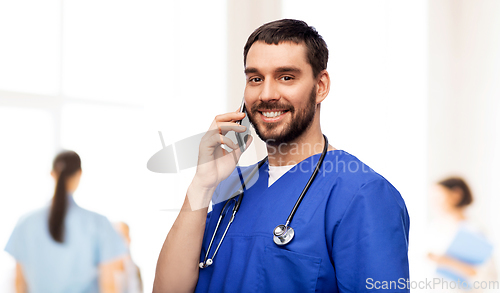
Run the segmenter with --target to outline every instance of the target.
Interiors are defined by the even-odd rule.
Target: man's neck
[[[267,145],[269,165],[274,166],[294,165],[306,159],[311,156],[322,152],[324,147],[325,140],[320,129],[316,131],[312,131],[305,133],[292,142],[284,143],[276,146],[272,145]],[[330,144],[327,150],[335,150]]]

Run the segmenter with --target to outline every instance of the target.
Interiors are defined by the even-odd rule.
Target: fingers
[[[233,121],[238,121],[244,118],[246,114],[245,113],[231,112],[225,114],[217,115],[213,121],[209,130],[205,134],[202,139],[200,146],[200,151],[206,155],[213,155],[214,148],[223,144],[227,146],[234,151],[239,150],[239,146],[233,142],[230,138],[224,137],[229,131],[233,131],[241,133],[247,130],[247,127],[238,124]],[[227,152],[223,149],[222,152],[224,156]]]
[[[246,129],[246,127],[233,122],[217,122],[216,124],[220,134],[225,135],[230,131],[240,132],[240,133],[245,131]]]
[[[244,118],[246,114],[242,113],[231,112],[225,114],[217,115],[213,121],[208,131],[212,130],[216,130],[220,133],[224,135],[228,133],[227,132],[231,130],[239,132],[242,132],[238,129],[229,127],[230,126],[236,127],[240,125],[234,121],[239,121],[243,119]]]
[[[234,150],[238,149],[239,148],[237,144],[236,144],[229,138],[221,134],[215,134],[211,137],[212,145],[219,145],[223,144]]]
[[[238,121],[244,118],[246,114],[245,113],[233,112],[228,112],[230,113],[221,114],[216,116],[214,120],[215,121],[219,122],[223,122]]]

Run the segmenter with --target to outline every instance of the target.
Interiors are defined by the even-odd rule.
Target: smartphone
[[[245,99],[244,96],[240,107],[240,113],[246,113],[245,117],[241,120],[235,122],[241,125],[246,127],[246,131],[241,133],[237,132],[235,132],[236,138],[241,151],[244,152],[246,147],[247,136],[250,135],[250,121],[249,121],[247,112],[246,110]]]

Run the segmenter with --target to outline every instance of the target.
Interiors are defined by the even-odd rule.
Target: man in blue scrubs
[[[188,190],[184,205],[166,239],[158,260],[153,292],[370,292],[380,290],[384,292],[408,292],[408,246],[409,218],[404,201],[398,191],[384,178],[352,155],[328,145],[326,155],[318,173],[298,208],[290,225],[295,231],[295,236],[289,244],[280,247],[273,242],[273,232],[276,226],[284,223],[320,158],[325,143],[320,125],[320,105],[329,93],[330,79],[327,70],[328,50],[324,41],[314,28],[301,21],[285,19],[265,24],[253,32],[244,48],[244,61],[246,78],[245,101],[249,118],[260,138],[267,143],[268,159],[260,168],[251,186],[246,189],[241,205],[210,266],[200,268],[217,225],[220,214],[226,202],[217,199],[226,198],[239,189],[239,174],[235,168],[241,153],[240,147],[224,136],[228,131],[245,132],[245,127],[237,124],[246,114],[232,112],[216,116],[199,146],[199,162],[195,176]],[[222,221],[208,256],[213,255],[232,214],[231,208]],[[229,155],[220,147],[221,143],[233,150]],[[209,202],[216,202],[207,216]],[[248,147],[252,140],[251,136],[246,142]],[[250,167],[241,172],[249,173]]]

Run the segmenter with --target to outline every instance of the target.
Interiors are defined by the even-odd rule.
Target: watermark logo
[[[434,278],[417,281],[411,280],[407,278],[400,278],[396,280],[375,280],[372,278],[366,278],[366,289],[371,290],[373,289],[378,290],[410,290],[410,289],[414,290],[418,289],[425,290],[472,290],[470,289],[496,290],[500,289],[499,281],[477,281],[471,282],[463,279],[451,280],[443,278],[438,278]]]
[[[161,143],[163,148],[152,156],[147,163],[148,170],[157,173],[178,173],[183,170],[199,165],[198,157],[199,147],[202,137],[207,133],[203,133],[189,137],[170,145],[166,146],[161,132],[159,132]],[[282,158],[288,155],[297,155],[305,153],[320,153],[323,148],[323,144],[312,144],[304,143],[300,145],[296,143],[283,143],[277,146],[268,145],[268,154],[269,160],[274,160],[279,166],[288,165],[295,165],[301,162],[289,161],[284,161]],[[360,172],[364,173],[373,172],[375,171],[359,160],[352,159],[344,160],[340,155],[336,155],[334,160],[325,160],[321,167],[321,174],[324,176],[330,173],[356,173]],[[295,168],[291,169],[290,172],[310,173],[314,170],[316,162],[310,159],[309,162],[301,164]],[[228,148],[224,148],[228,151],[224,156],[231,155],[232,151]],[[342,153],[342,149],[336,151]],[[239,141],[239,145],[243,142]]]

